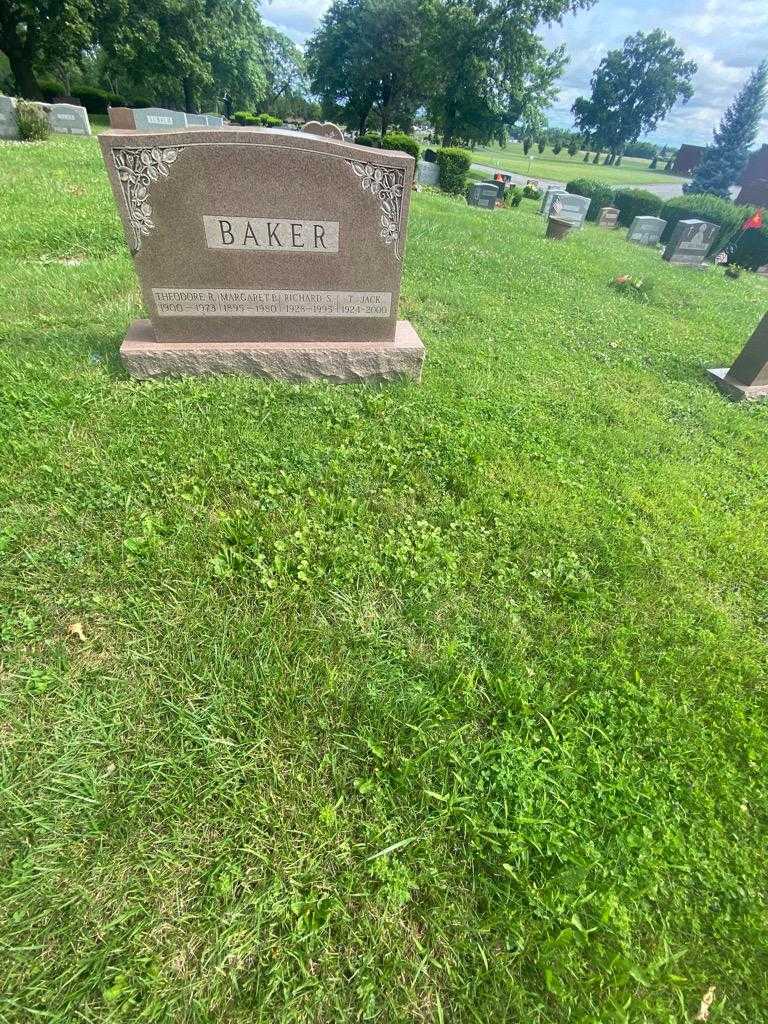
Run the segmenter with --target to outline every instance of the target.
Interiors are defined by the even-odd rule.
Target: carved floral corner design
[[[351,160],[349,162],[354,172],[361,180],[362,188],[378,198],[381,214],[381,228],[380,235],[386,245],[394,244],[394,255],[397,260],[402,260],[402,253],[400,244],[401,234],[401,223],[405,177],[405,169],[382,166]]]
[[[134,255],[140,250],[142,236],[147,236],[155,226],[152,217],[152,209],[149,201],[151,184],[161,177],[168,177],[170,165],[174,163],[180,154],[181,147],[154,147],[150,148],[137,148],[113,149],[112,153],[115,167],[120,181],[134,238],[134,243],[131,250]]]

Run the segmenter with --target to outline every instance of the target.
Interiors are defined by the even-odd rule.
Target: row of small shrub
[[[283,123],[281,119],[265,113],[260,114],[256,114],[246,111],[239,111],[232,114],[229,119],[233,123],[244,126],[276,127]]]
[[[84,85],[73,85],[69,93],[63,82],[50,78],[46,78],[38,81],[45,102],[51,102],[62,96],[70,95],[84,106],[89,114],[107,114],[109,106],[127,106],[127,101],[122,95],[90,86]],[[152,106],[151,102],[144,103],[143,99],[134,101],[133,106]]]
[[[660,217],[668,222],[661,240],[663,244],[669,241],[678,222],[685,219],[700,219],[719,224],[721,230],[714,245],[723,245],[738,231],[744,221],[754,213],[754,207],[737,205],[718,197],[704,194],[695,194],[676,197],[665,202],[658,196],[645,190],[627,189],[612,190],[604,184],[584,179],[577,179],[567,184],[566,191],[593,199],[587,218],[595,221],[601,208],[610,204],[619,209],[619,224],[628,228],[636,216],[649,216]],[[768,262],[768,228],[747,231],[739,241],[732,261],[753,270]]]
[[[359,145],[390,150],[396,150],[406,152],[417,160],[419,156],[419,144],[414,138],[403,132],[391,132],[380,136],[374,133],[366,133],[357,137],[354,141]]]

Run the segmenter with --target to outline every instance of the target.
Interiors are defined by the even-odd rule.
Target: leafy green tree
[[[568,153],[571,158],[575,157],[579,149],[579,145],[577,139],[572,139],[568,146]]]
[[[432,0],[334,0],[316,32],[307,45],[306,58],[312,89],[321,99],[326,116],[338,116],[361,134],[365,132],[369,118],[373,113],[377,116],[383,136],[393,123],[400,127],[410,127],[416,110],[425,99],[431,63],[428,38],[431,27]]]
[[[562,151],[563,147],[562,142],[557,141],[553,144],[552,149],[553,155],[557,156]]]
[[[17,92],[30,99],[43,99],[36,75],[44,68],[53,64],[66,65],[77,58],[79,54],[94,42],[95,0],[0,0],[0,49],[7,56]]]
[[[658,29],[648,34],[640,32],[626,39],[622,48],[610,51],[595,70],[591,80],[592,98],[578,97],[572,108],[577,127],[584,132],[589,132],[600,145],[619,156],[628,143],[636,142],[640,135],[652,131],[679,99],[686,103],[693,94],[692,79],[698,67],[694,62],[685,60],[685,54],[670,36]]]
[[[548,51],[535,33],[540,22],[558,21],[564,14],[593,6],[594,0],[434,0],[433,86],[428,99],[428,107],[433,124],[443,137],[443,145],[450,146],[455,138],[483,142],[500,135],[506,126],[525,124],[534,112],[540,115],[557,93],[556,84],[566,62],[564,48]]]
[[[278,30],[265,24],[262,29],[262,48],[266,89],[261,105],[267,112],[272,112],[273,107],[290,105],[292,101],[306,100],[309,92],[309,87],[303,54],[290,38]]]
[[[540,137],[537,141],[537,146],[539,154],[544,154],[546,147],[546,140]]]
[[[659,158],[658,155],[655,155],[649,165],[649,170],[656,170],[658,166],[658,162]]]
[[[751,74],[747,82],[726,111],[714,136],[714,143],[706,152],[695,172],[691,183],[684,187],[684,191],[694,193],[707,193],[729,199],[729,187],[738,182],[747,163],[750,148],[756,137],[762,112],[766,102],[766,90],[768,83],[768,61],[763,61]]]
[[[527,156],[533,144],[533,140],[529,137],[525,137],[522,144],[523,148],[524,155]]]
[[[109,77],[126,91],[137,87],[168,98],[173,103],[180,96],[187,111],[218,103],[226,94],[234,106],[245,108],[256,105],[266,93],[261,18],[250,0],[149,0],[100,0],[99,40],[103,48]]]

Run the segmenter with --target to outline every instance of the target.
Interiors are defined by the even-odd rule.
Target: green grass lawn
[[[604,156],[598,165],[583,162],[583,151],[571,158],[565,149],[556,157],[549,148],[542,155],[534,145],[527,158],[523,152],[522,144],[509,142],[503,149],[496,144],[486,147],[478,147],[472,152],[474,161],[532,177],[566,182],[578,178],[596,179],[615,186],[632,185],[640,186],[657,183],[678,184],[687,179],[663,172],[663,167],[651,172],[648,160],[624,157],[620,167],[603,165]],[[533,157],[529,172],[529,156]]]
[[[438,1024],[682,1024],[692,1019],[708,986],[718,987],[710,1021],[750,1024],[766,1019],[767,941],[768,407],[729,404],[704,380],[704,367],[730,363],[768,305],[768,281],[678,268],[591,225],[562,243],[546,242],[535,204],[490,213],[430,192],[413,197],[402,305],[429,349],[423,385],[299,387],[240,378],[133,383],[120,371],[115,352],[141,301],[95,141],[59,138],[42,145],[0,145],[0,496],[1,865],[3,977],[0,1016],[4,1024],[431,1022]],[[647,305],[611,290],[616,273],[639,273],[654,284]]]

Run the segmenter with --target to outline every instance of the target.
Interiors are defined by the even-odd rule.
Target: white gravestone
[[[565,195],[565,190],[558,186],[548,186],[543,196],[539,212],[540,215],[547,217],[549,216],[551,205],[556,195]]]

